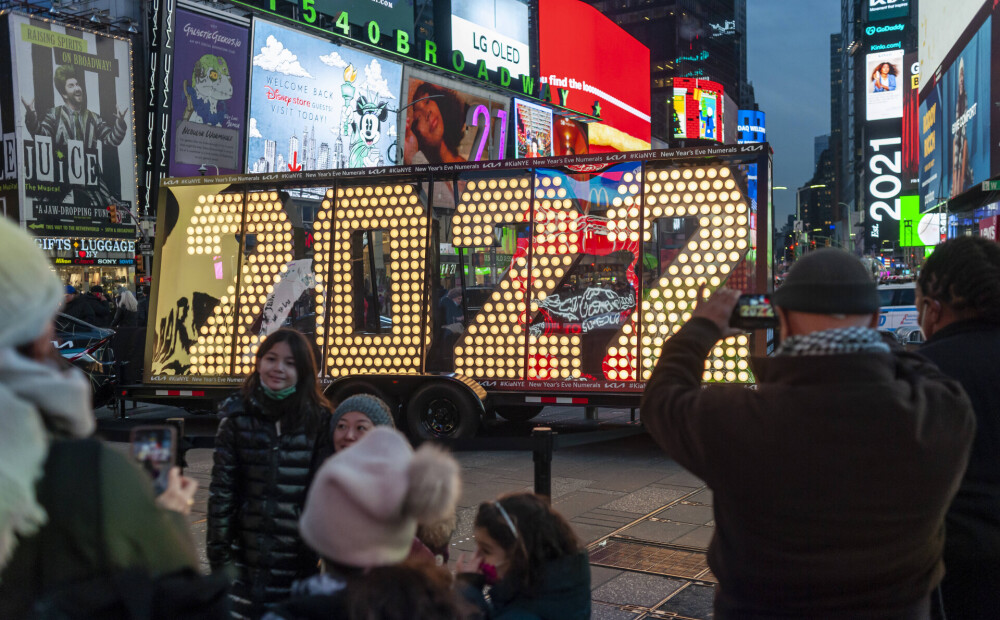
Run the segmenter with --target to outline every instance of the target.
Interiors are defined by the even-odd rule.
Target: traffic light
[[[117,211],[117,206],[113,204],[105,208],[108,214],[109,220],[112,223],[121,223],[121,218]]]

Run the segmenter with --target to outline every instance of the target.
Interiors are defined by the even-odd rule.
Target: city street
[[[627,438],[557,450],[552,461],[552,495],[554,507],[569,520],[580,539],[590,550],[594,619],[711,618],[714,579],[706,565],[705,552],[713,531],[712,494],[703,483],[666,457],[645,433]],[[472,523],[478,504],[506,493],[533,489],[534,467],[531,452],[461,452],[454,454],[462,466],[463,487],[459,505],[457,530],[452,540],[451,564],[461,552],[474,550]],[[582,409],[548,407],[532,423],[578,432],[628,426],[631,414],[626,410],[599,409],[599,422],[585,421]],[[207,499],[212,463],[212,451],[198,448],[189,452],[187,474],[201,483],[189,521],[206,571],[205,543]],[[150,421],[185,414],[181,409],[143,405],[130,415]],[[106,419],[110,412],[101,409],[99,415]],[[506,435],[512,425],[501,423]],[[197,426],[201,428],[209,419],[200,419]]]

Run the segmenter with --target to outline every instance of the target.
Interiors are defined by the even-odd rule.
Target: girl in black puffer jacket
[[[224,401],[219,409],[222,417],[217,433],[208,507],[207,555],[213,571],[231,567],[235,574],[233,593],[234,611],[241,617],[258,618],[267,604],[287,598],[292,582],[317,572],[317,557],[302,543],[297,525],[313,474],[332,451],[329,406],[316,381],[316,365],[307,338],[294,330],[280,329],[269,336],[257,350],[255,371],[248,377],[241,392]]]

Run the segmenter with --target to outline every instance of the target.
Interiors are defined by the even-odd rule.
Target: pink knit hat
[[[363,568],[396,564],[407,558],[418,523],[432,523],[454,513],[460,486],[458,464],[451,456],[430,444],[425,444],[415,453],[401,433],[388,427],[377,427],[366,433],[354,446],[335,454],[322,465],[311,487],[299,525],[303,540],[322,557],[344,565]]]

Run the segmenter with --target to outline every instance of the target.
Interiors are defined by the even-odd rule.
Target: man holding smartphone
[[[771,296],[780,326],[781,344],[773,357],[753,360],[758,389],[735,385],[700,385],[706,356],[720,338],[740,333],[729,325],[740,292],[723,288],[698,304],[690,320],[665,346],[642,399],[642,420],[653,437],[679,463],[704,480],[714,491],[715,533],[708,552],[708,563],[719,581],[715,602],[715,618],[823,618],[832,617],[930,618],[929,596],[943,576],[944,515],[966,466],[975,426],[970,403],[960,386],[919,356],[891,348],[877,333],[879,302],[876,286],[859,260],[840,249],[825,249],[805,255],[792,268],[784,285]]]

